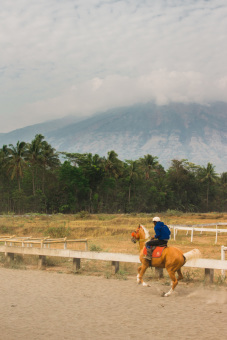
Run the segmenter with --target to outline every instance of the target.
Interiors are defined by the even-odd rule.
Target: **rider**
[[[152,237],[150,241],[146,242],[145,247],[146,245],[147,251],[147,255],[143,257],[146,258],[144,259],[151,260],[152,258],[152,253],[156,246],[160,245],[167,246],[168,241],[170,237],[171,232],[167,226],[162,222],[161,222],[160,218],[156,216],[156,217],[153,218],[155,235],[156,236]]]

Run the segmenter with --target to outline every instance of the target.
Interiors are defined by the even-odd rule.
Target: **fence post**
[[[42,269],[44,264],[45,264],[45,262],[46,256],[40,255],[39,254],[38,263],[38,269]]]
[[[5,253],[6,258],[7,262],[8,263],[12,262],[14,259],[14,253]]]
[[[206,281],[209,277],[209,282],[212,283],[213,283],[214,273],[214,269],[206,268],[205,269],[205,279]]]
[[[80,268],[80,263],[81,259],[79,258],[73,258],[73,272],[77,272]]]
[[[216,227],[216,232],[215,245],[217,242],[217,233],[218,235],[217,224]]]
[[[64,240],[64,249],[67,249],[67,237],[65,237]]]
[[[191,233],[191,242],[193,242],[193,238],[194,228],[192,228]]]
[[[112,265],[115,266],[115,275],[119,270],[119,261],[112,261]]]
[[[221,246],[221,260],[224,261],[225,261],[225,247],[223,246]],[[225,279],[225,270],[222,269],[221,271],[223,279],[224,277]]]

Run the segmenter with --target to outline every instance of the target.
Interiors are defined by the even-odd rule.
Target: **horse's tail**
[[[188,252],[183,254],[183,255],[185,259],[185,263],[190,260],[198,258],[202,257],[201,256],[201,254],[199,250],[198,249],[194,249]]]

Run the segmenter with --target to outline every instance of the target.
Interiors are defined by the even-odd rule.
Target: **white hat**
[[[153,218],[153,222],[159,222],[160,220],[160,218],[156,216],[156,217]]]

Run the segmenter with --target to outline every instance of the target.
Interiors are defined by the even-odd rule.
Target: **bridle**
[[[142,242],[146,242],[148,239],[149,238],[145,239],[141,239],[139,235],[139,231],[141,227],[142,228],[140,224],[139,227],[134,232],[133,231],[131,235],[132,237],[131,239],[133,243],[140,242],[138,243]]]

